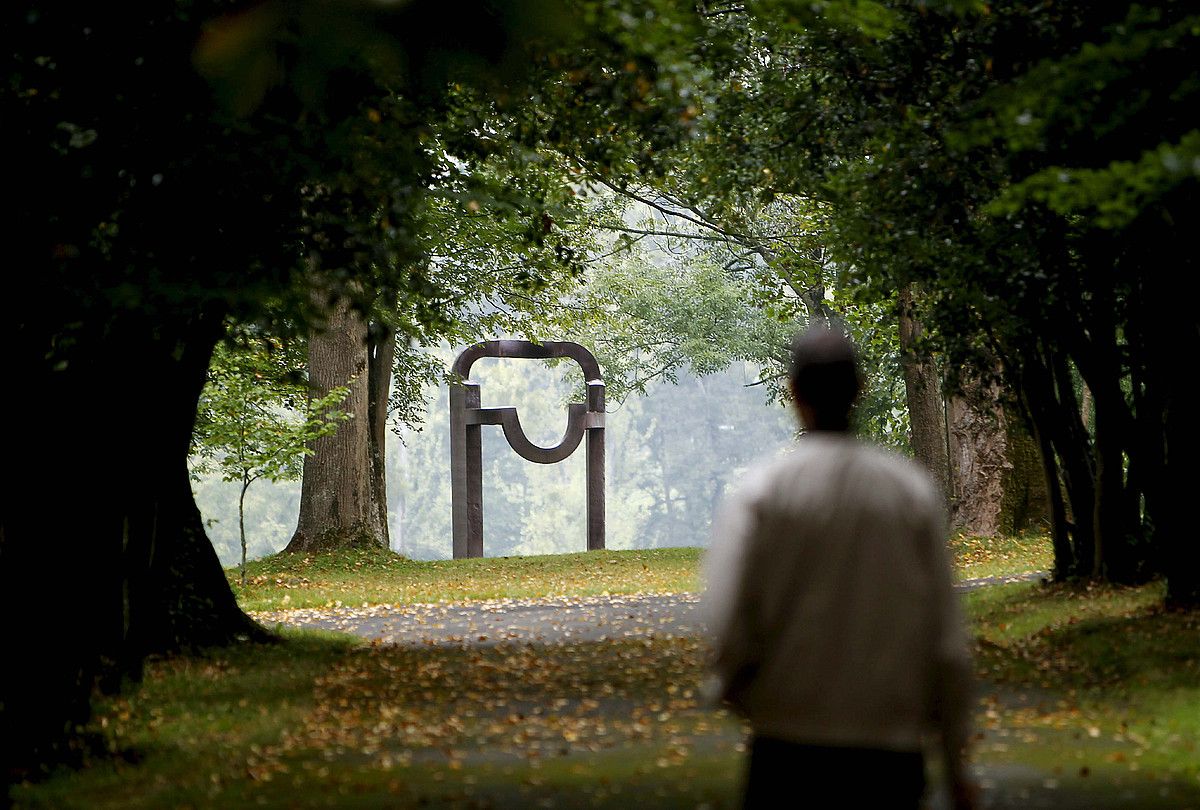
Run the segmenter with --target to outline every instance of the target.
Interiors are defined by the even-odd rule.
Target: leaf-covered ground
[[[1027,584],[990,588],[969,594],[968,603],[977,639],[977,664],[982,676],[996,686],[987,697],[981,726],[989,731],[979,753],[986,759],[1001,762],[1022,762],[1048,767],[1062,784],[1095,782],[1097,773],[1119,793],[1153,784],[1159,797],[1172,797],[1178,807],[1200,807],[1200,616],[1195,612],[1170,612],[1161,608],[1163,589],[1159,583],[1134,589],[1111,586],[1036,586]]]
[[[229,569],[228,577],[245,609],[255,611],[332,608],[499,599],[519,599],[649,593],[678,593],[699,591],[701,550],[694,547],[628,551],[605,551],[523,557],[433,561],[412,561],[382,549],[361,549],[309,556],[281,553],[248,563],[246,588],[240,587],[237,569]],[[1052,559],[1049,539],[1038,535],[992,538],[963,535],[952,538],[950,545],[959,579],[982,578],[1049,570]]]
[[[578,643],[545,644],[505,639],[497,643],[426,644],[417,639],[400,646],[357,644],[330,633],[287,631],[285,644],[225,649],[205,657],[157,661],[139,691],[100,703],[94,726],[115,756],[97,755],[86,769],[17,789],[17,806],[40,807],[734,807],[745,731],[734,718],[701,702],[702,645],[696,637],[643,632]],[[1200,673],[1197,662],[1200,616],[1161,612],[1161,588],[1071,588],[1029,583],[982,588],[965,597],[977,640],[977,660],[985,687],[978,706],[977,758],[988,807],[1137,808],[1200,808]],[[604,602],[579,598],[573,604],[585,606]]]
[[[730,806],[742,728],[724,713],[698,707],[700,649],[698,639],[628,641],[558,646],[511,645],[477,648],[348,646],[344,641],[292,635],[287,645],[234,649],[204,660],[184,659],[159,662],[138,694],[102,706],[98,726],[115,748],[139,751],[138,763],[106,761],[21,792],[18,804],[38,807],[377,806],[533,807]]]
[[[1035,533],[1008,537],[983,537],[971,535],[956,535],[951,538],[950,547],[954,561],[956,574],[959,579],[975,579],[1006,576],[1019,573],[1050,570],[1054,561],[1050,538]]]

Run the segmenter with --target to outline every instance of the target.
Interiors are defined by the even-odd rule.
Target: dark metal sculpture
[[[462,381],[450,384],[450,399],[453,557],[483,557],[482,453],[481,425],[500,425],[511,447],[526,460],[546,464],[562,461],[574,451],[586,432],[587,550],[605,548],[604,443],[605,392],[597,361],[587,349],[573,342],[548,342],[540,344],[519,340],[485,341],[468,347],[456,359],[451,371]],[[587,386],[587,402],[569,404],[567,429],[563,438],[555,447],[543,448],[535,445],[525,436],[515,407],[482,408],[479,385],[470,381],[469,374],[474,361],[484,357],[539,359],[569,357],[580,364]]]

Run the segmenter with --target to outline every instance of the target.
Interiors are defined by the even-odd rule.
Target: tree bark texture
[[[316,440],[304,462],[299,518],[296,530],[286,549],[291,552],[314,552],[353,547],[388,547],[386,500],[377,500],[383,493],[376,479],[383,479],[382,446],[377,453],[373,448],[377,420],[373,419],[368,332],[367,321],[343,299],[332,303],[327,313],[327,321],[322,330],[311,333],[309,340],[309,378],[315,396],[322,396],[335,387],[348,385],[349,393],[338,409],[351,418],[340,423],[335,433]]]
[[[946,414],[938,370],[933,358],[920,349],[920,339],[923,329],[915,314],[912,287],[904,287],[900,293],[900,319],[899,334],[902,368],[910,420],[911,444],[914,456],[931,474],[941,488],[948,503],[950,496]]]
[[[1020,421],[1008,412],[997,384],[986,384],[977,377],[964,377],[960,384],[960,392],[949,399],[948,408],[950,447],[950,517],[953,528],[978,536],[993,536],[1018,533],[1030,528],[1047,525],[1049,519],[1044,477],[1037,448],[1023,429]]]
[[[1005,409],[1001,392],[995,384],[984,384],[978,376],[965,376],[959,383],[960,391],[946,399],[941,384],[941,376],[935,359],[922,351],[920,343],[923,327],[917,319],[912,287],[900,290],[900,346],[914,457],[928,469],[943,489],[952,528],[972,535],[985,536],[1014,533],[1048,522],[1049,514],[1038,448]]]
[[[1028,418],[1042,464],[1047,506],[1050,518],[1050,526],[1053,554],[1054,579],[1059,582],[1064,581],[1071,576],[1074,559],[1066,507],[1060,476],[1052,444],[1041,427],[1032,418]]]
[[[1031,436],[1023,419],[1009,407],[1004,412],[1007,463],[1002,486],[1002,499],[998,529],[1001,534],[1014,534],[1033,529],[1052,530],[1054,519],[1052,501],[1039,446],[1035,437]]]
[[[1042,358],[1048,368],[1050,384],[1046,418],[1052,426],[1053,444],[1060,460],[1072,528],[1071,534],[1075,560],[1074,576],[1093,576],[1095,568],[1097,531],[1095,526],[1096,480],[1095,458],[1091,448],[1090,436],[1082,421],[1080,406],[1075,394],[1075,381],[1071,373],[1067,358],[1050,350]]]
[[[1074,383],[1064,360],[1051,355],[1044,346],[1032,345],[1010,355],[1007,373],[1022,396],[1022,402],[1042,456],[1055,554],[1055,577],[1059,580],[1092,575],[1095,550],[1095,532],[1093,527],[1095,496],[1095,469],[1088,436],[1074,392]]]
[[[1001,534],[1002,512],[1006,474],[1011,467],[1007,457],[1006,420],[995,389],[974,379],[964,382],[964,391],[949,398],[948,411],[950,446],[950,475],[949,500],[951,525],[970,534],[989,537]]]

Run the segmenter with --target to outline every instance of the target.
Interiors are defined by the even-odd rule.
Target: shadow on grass
[[[1161,607],[1162,587],[1158,584],[1139,587],[1020,584],[994,588],[970,597],[968,601],[985,661],[1002,666],[989,668],[988,673],[993,679],[1018,681],[1034,677],[1048,686],[1074,689],[1161,686],[1195,686],[1198,680],[1200,613],[1166,611]]]

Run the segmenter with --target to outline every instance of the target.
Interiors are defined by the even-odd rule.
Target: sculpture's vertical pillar
[[[450,385],[452,520],[452,551],[454,559],[483,556],[483,530],[481,425],[468,423],[468,412],[480,408],[479,385],[468,382]]]
[[[605,389],[602,382],[593,380],[587,382],[587,409],[593,422],[587,426],[586,436],[587,538],[587,550],[605,549],[605,430],[603,421],[605,412]]]

